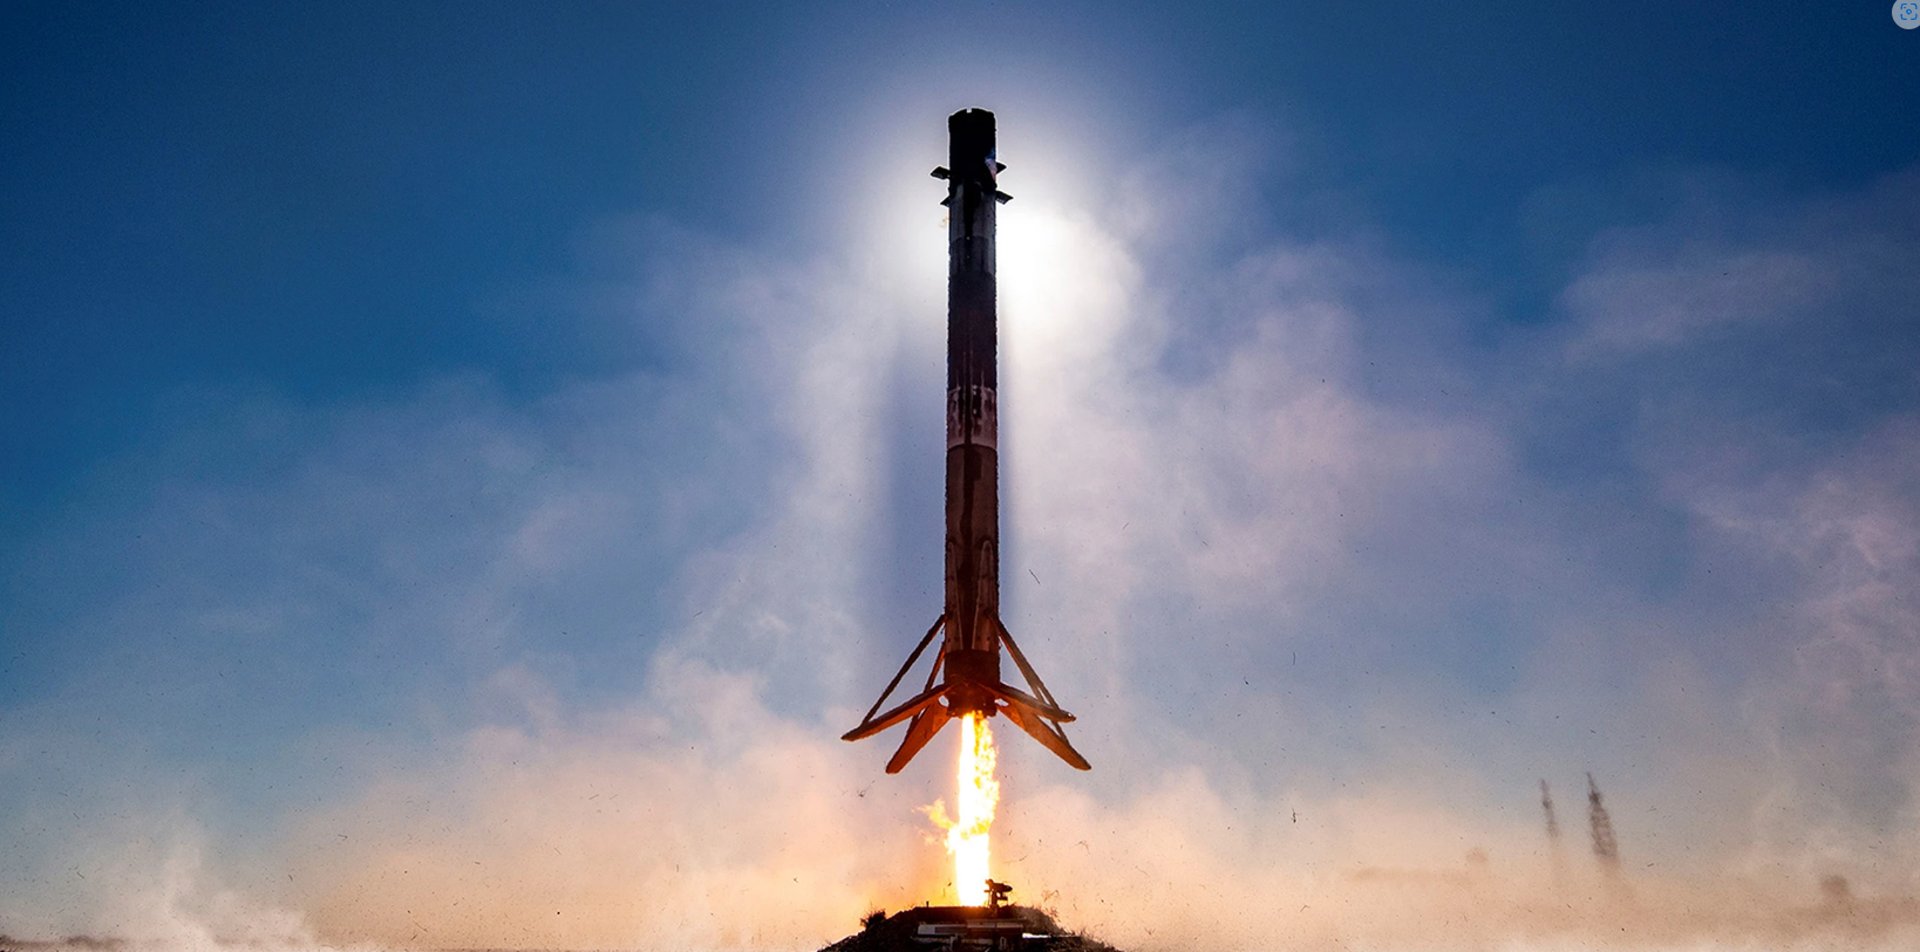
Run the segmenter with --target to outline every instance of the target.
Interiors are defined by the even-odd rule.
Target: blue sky
[[[1911,465],[1920,449],[1920,144],[1912,125],[1920,42],[1874,5],[1470,4],[1400,10],[1268,5],[812,5],[751,11],[686,4],[13,7],[4,15],[0,232],[0,854],[0,933],[123,933],[178,947],[210,937],[453,945],[815,947],[870,904],[910,903],[940,885],[918,808],[950,782],[936,766],[875,783],[885,751],[836,741],[937,609],[942,302],[939,186],[946,113],[973,105],[998,111],[1009,204],[1002,264],[1009,622],[1070,709],[1095,773],[1073,777],[1011,737],[1000,844],[1009,872],[1117,942],[1254,942],[1203,925],[1275,891],[1396,910],[1434,897],[1348,893],[1358,869],[1447,877],[1481,847],[1505,890],[1486,929],[1576,935],[1600,919],[1534,922],[1540,776],[1576,818],[1583,771],[1606,784],[1635,874],[1674,902],[1633,938],[1648,948],[1733,928],[1688,910],[1791,906],[1840,873],[1865,897],[1913,896],[1920,811],[1920,494]],[[1259,936],[1399,942],[1384,913],[1261,922]],[[1155,895],[1137,867],[1179,870],[1183,933],[1093,898]],[[714,925],[715,895],[756,897],[753,922]],[[678,897],[652,913],[628,908],[635,893]]]

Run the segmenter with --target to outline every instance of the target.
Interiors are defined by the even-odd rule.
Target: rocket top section
[[[994,113],[984,109],[966,109],[949,116],[949,166],[935,169],[932,175],[949,181],[949,194],[943,202],[949,209],[950,233],[950,277],[967,273],[991,276],[995,270],[994,235],[994,209],[1011,197],[996,189],[997,174],[1006,167],[996,160]]]
[[[1009,198],[995,188],[996,175],[1004,168],[995,159],[995,126],[993,112],[968,108],[949,116],[949,168],[938,168],[932,174],[949,182],[945,204],[949,212],[948,353],[948,447],[972,446],[991,451],[997,448],[996,291],[996,208]],[[955,516],[968,524],[955,530],[965,546],[992,545],[997,537],[997,482],[995,460],[981,457],[956,472],[963,485],[949,485],[949,499],[981,497]]]
[[[956,187],[964,182],[982,185],[990,192],[994,189],[994,183],[1001,168],[995,160],[995,122],[993,112],[981,109],[965,109],[949,116],[949,170]]]

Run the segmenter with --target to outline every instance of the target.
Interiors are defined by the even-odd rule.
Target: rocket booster
[[[1091,766],[1069,743],[1060,726],[1075,719],[1057,704],[1000,620],[997,417],[996,210],[1011,197],[999,190],[993,113],[970,108],[949,116],[949,163],[932,174],[948,183],[949,240],[945,508],[945,575],[943,611],[858,727],[842,736],[849,741],[866,738],[906,720],[909,729],[885,770],[896,774],[953,716],[1002,714],[1072,766],[1084,770]],[[943,636],[923,692],[880,715],[880,709],[937,635]],[[1000,679],[1002,646],[1017,666],[1028,690],[1010,686]]]
[[[993,115],[982,110],[967,110],[950,116],[949,198],[948,352],[946,490],[945,612],[952,626],[944,645],[948,677],[962,682],[950,703],[959,711],[985,711],[987,703],[972,686],[999,682],[999,659],[996,625],[999,616],[998,533],[996,210],[1004,195],[998,191]]]

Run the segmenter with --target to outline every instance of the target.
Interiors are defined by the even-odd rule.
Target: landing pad
[[[888,916],[870,917],[863,930],[827,947],[821,952],[930,952],[934,950],[1004,950],[1016,952],[1114,952],[1111,947],[1063,930],[1049,914],[1030,907],[1011,905],[994,908],[982,906],[919,906]]]

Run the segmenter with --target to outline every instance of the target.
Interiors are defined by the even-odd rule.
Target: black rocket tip
[[[994,113],[978,108],[962,110],[949,117],[949,169],[970,179],[980,174],[990,183],[997,173]]]

